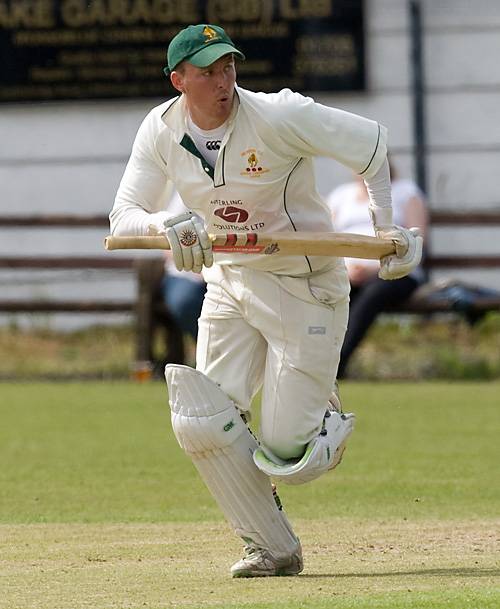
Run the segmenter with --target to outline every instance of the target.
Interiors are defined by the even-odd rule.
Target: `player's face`
[[[236,76],[234,57],[230,54],[224,56],[206,68],[199,68],[187,62],[183,62],[181,70],[173,72],[171,76],[174,87],[184,93],[192,119],[200,128],[208,130],[218,127],[228,118],[232,108]]]

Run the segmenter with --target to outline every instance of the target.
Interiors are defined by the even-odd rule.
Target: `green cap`
[[[235,47],[233,42],[221,27],[215,25],[201,24],[196,25],[191,25],[182,30],[171,40],[167,52],[167,66],[163,69],[167,76],[173,71],[178,64],[185,60],[197,67],[203,68],[209,66],[224,55],[232,53],[244,61],[245,55]]]

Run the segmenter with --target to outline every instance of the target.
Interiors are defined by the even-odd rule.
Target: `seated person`
[[[351,286],[349,322],[340,357],[338,378],[344,377],[351,356],[378,315],[390,305],[394,305],[405,301],[423,281],[425,277],[422,267],[418,267],[409,275],[401,279],[386,281],[378,278],[379,261],[372,260],[345,258]],[[355,181],[341,185],[332,191],[328,197],[327,202],[332,212],[335,231],[354,233],[374,236],[373,225],[369,215],[368,207],[369,199],[363,180],[357,176]],[[425,241],[425,233],[427,225],[427,214],[425,197],[416,184],[410,180],[397,178],[391,165],[391,180],[394,224],[407,228],[418,227]]]

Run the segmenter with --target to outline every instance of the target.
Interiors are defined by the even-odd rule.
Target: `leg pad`
[[[254,465],[253,456],[258,444],[230,399],[217,385],[202,373],[186,366],[167,365],[165,371],[172,414],[172,426],[180,445],[191,457],[202,478],[228,520],[247,546],[266,549],[277,559],[289,556],[299,551],[300,545],[283,511],[279,509],[274,498],[269,478]]]

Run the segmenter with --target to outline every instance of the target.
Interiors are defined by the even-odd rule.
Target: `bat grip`
[[[104,243],[105,249],[109,251],[125,249],[159,249],[168,250],[170,249],[170,245],[166,237],[161,235],[156,236],[109,236],[105,238]]]

